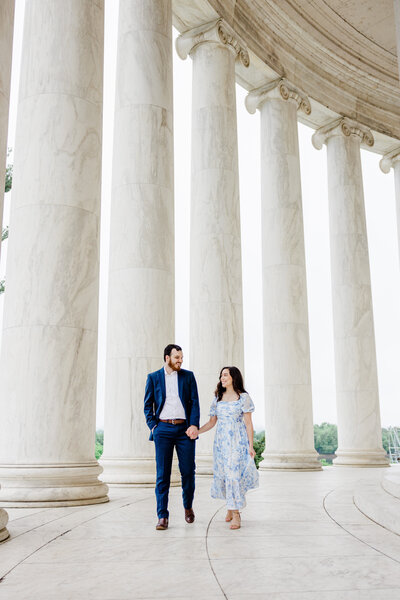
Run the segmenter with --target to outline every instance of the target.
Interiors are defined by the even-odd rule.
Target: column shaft
[[[7,151],[7,143],[11,74],[12,56],[14,17],[15,0],[3,0],[0,5],[0,257],[1,255],[1,235],[3,216],[5,181],[5,170]]]
[[[206,27],[202,43],[190,47],[190,55],[193,60],[192,115],[191,231],[190,292],[190,363],[198,382],[202,419],[206,419],[218,380],[220,369],[225,366],[236,366],[243,370],[243,333],[241,245],[235,81],[235,62],[237,53],[233,47],[218,36],[218,22],[209,34]],[[212,438],[200,439],[196,455],[197,474],[212,474]],[[177,48],[181,55],[180,46],[186,39],[182,36]]]
[[[5,170],[7,151],[8,122],[12,55],[14,16],[15,0],[4,0],[0,5],[0,258],[1,256],[1,238],[3,215],[5,180]],[[0,509],[0,542],[6,540],[9,534],[6,525],[8,520],[8,516],[4,509]]]
[[[13,198],[11,213],[0,381],[0,459],[1,503],[13,506],[40,506],[89,504],[107,501],[107,487],[97,479],[101,469],[94,456],[98,296],[100,192],[101,176],[103,39],[103,2],[99,0],[27,0],[26,5],[21,78],[15,151]]]
[[[315,139],[322,135],[321,140],[327,143],[328,181],[334,332],[338,428],[338,438],[339,446],[334,464],[346,466],[387,466],[387,459],[382,444],[372,303],[368,247],[363,190],[360,146],[361,140],[370,146],[374,143],[371,133],[361,126],[347,119],[343,119],[313,134]]]
[[[307,295],[303,221],[297,121],[297,111],[300,106],[310,113],[309,101],[283,81],[279,80],[249,94],[246,102],[250,111],[254,112],[252,104],[258,100],[261,116],[261,178],[264,350],[265,405],[266,423],[266,448],[260,469],[320,470],[321,466],[314,448]]]
[[[120,0],[115,118],[111,222],[105,422],[105,450],[102,462],[105,480],[110,483],[135,484],[155,484],[154,444],[148,441],[149,433],[143,414],[144,389],[147,373],[159,369],[163,362],[163,348],[174,340],[174,229],[173,166],[173,134],[172,17],[170,0]]]

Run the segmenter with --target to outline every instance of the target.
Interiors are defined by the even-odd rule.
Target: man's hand
[[[198,431],[199,431],[197,427],[193,425],[186,430],[186,433],[191,440],[197,439],[198,435],[199,435]]]

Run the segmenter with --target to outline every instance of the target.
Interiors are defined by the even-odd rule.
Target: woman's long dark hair
[[[228,369],[231,377],[232,377],[232,383],[234,391],[239,395],[242,393],[246,393],[244,386],[242,374],[238,368],[233,366],[229,366],[227,367],[223,367],[220,372],[219,379],[215,392],[216,397],[219,402],[222,398],[223,394],[226,390],[221,383],[221,379],[222,373],[224,369]]]

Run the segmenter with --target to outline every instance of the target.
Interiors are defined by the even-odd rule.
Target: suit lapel
[[[159,373],[159,379],[161,387],[162,395],[162,404],[164,404],[166,396],[165,378],[164,367],[163,368],[159,370],[158,375]]]
[[[184,405],[183,392],[183,378],[184,380],[183,373],[180,371],[178,371],[178,390],[179,396],[183,406],[186,406]]]

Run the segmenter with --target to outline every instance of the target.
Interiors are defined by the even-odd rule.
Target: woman
[[[254,410],[254,405],[250,397],[244,388],[242,375],[239,369],[235,367],[225,367],[221,370],[218,384],[215,392],[216,396],[211,404],[209,421],[199,429],[199,434],[209,431],[218,423],[214,443],[214,474],[211,492],[213,498],[226,498],[227,510],[225,521],[231,522],[230,529],[239,529],[241,524],[239,510],[246,506],[245,494],[248,490],[258,487],[258,473],[254,462],[255,452],[253,448],[253,428],[251,414]]]

